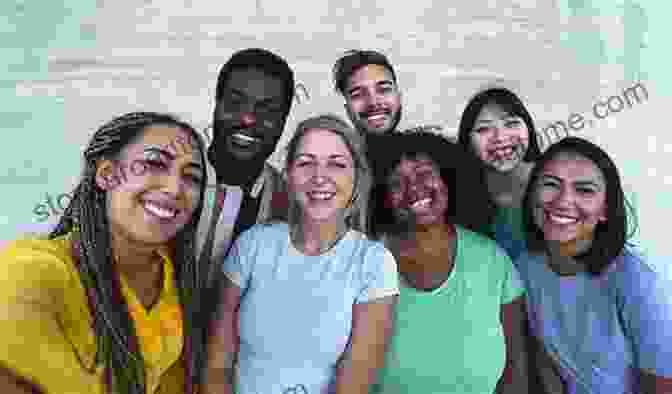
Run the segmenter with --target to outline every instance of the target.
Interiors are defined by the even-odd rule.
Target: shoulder
[[[638,248],[627,248],[614,260],[608,270],[605,274],[612,285],[616,287],[623,297],[630,298],[635,298],[645,296],[661,296],[661,292],[667,293],[668,296],[672,297],[672,279],[666,269],[669,264],[669,259],[665,259],[657,256],[648,256],[642,253]]]
[[[261,240],[264,242],[268,242],[286,239],[289,233],[289,227],[287,223],[281,222],[269,222],[267,223],[258,223],[253,225],[239,235],[237,242],[242,243],[257,242]]]
[[[47,295],[50,291],[64,288],[74,270],[74,263],[70,249],[70,242],[68,236],[52,239],[26,238],[12,241],[0,251],[0,291],[5,297],[20,296],[32,297],[42,295]]]
[[[490,257],[479,260],[487,260],[491,259],[500,260],[505,260],[510,262],[510,258],[503,248],[498,245],[496,241],[484,235],[460,226],[456,226],[458,237],[458,242],[462,244],[458,246],[459,250],[467,253],[470,257],[473,255],[478,255],[481,257]]]
[[[350,230],[348,237],[348,241],[351,242],[354,254],[361,256],[364,266],[370,268],[382,266],[387,269],[394,269],[396,272],[396,260],[392,254],[381,240],[372,239],[363,233],[355,230]]]

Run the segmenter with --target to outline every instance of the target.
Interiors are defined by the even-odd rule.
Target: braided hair
[[[80,278],[84,286],[93,318],[93,327],[97,340],[97,361],[104,364],[108,393],[145,394],[145,371],[133,320],[122,297],[120,281],[114,269],[110,226],[107,215],[105,191],[96,184],[96,169],[98,160],[114,158],[149,126],[158,124],[178,127],[191,133],[193,142],[200,151],[201,161],[205,163],[204,144],[197,132],[188,124],[171,115],[151,112],[135,112],[120,116],[103,125],[94,134],[84,152],[84,167],[82,178],[73,193],[73,197],[56,227],[48,237],[52,239],[72,232],[73,252]],[[202,343],[205,332],[198,316],[201,293],[208,267],[196,264],[195,251],[195,240],[197,225],[202,211],[204,190],[208,180],[203,176],[200,198],[191,220],[176,235],[173,246],[177,287],[184,318],[184,359],[186,368],[185,393],[193,394],[197,368],[204,360]]]

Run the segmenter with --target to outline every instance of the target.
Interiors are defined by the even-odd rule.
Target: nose
[[[163,191],[172,195],[173,196],[178,196],[183,190],[184,185],[182,180],[178,174],[168,174],[163,177],[162,181]]]
[[[326,182],[328,178],[328,175],[327,170],[324,165],[320,164],[314,166],[314,168],[312,176],[312,182],[317,185],[320,185]]]
[[[252,111],[249,111],[241,113],[241,123],[244,128],[247,128],[256,126],[256,116]]]
[[[570,187],[562,187],[555,197],[553,203],[556,207],[567,208],[571,208],[575,200],[575,196],[573,192]]]

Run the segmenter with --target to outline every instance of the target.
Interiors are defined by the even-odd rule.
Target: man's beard
[[[393,117],[390,126],[385,130],[371,130],[367,127],[358,128],[358,132],[366,134],[385,134],[396,130],[397,127],[400,122],[402,114],[402,108],[400,105],[399,109]],[[366,114],[359,114],[359,118],[366,124]]]
[[[209,161],[215,169],[217,179],[217,183],[238,186],[251,186],[262,172],[266,161],[274,151],[279,139],[274,140],[274,143],[266,143],[256,155],[246,159],[241,159],[232,154],[229,150],[227,144],[227,139],[230,134],[230,130],[215,133],[215,137],[207,151]]]

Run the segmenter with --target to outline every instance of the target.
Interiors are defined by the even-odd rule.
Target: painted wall
[[[280,53],[294,66],[301,88],[282,143],[286,142],[298,120],[315,113],[332,112],[345,116],[342,99],[332,90],[330,70],[339,53],[352,48],[376,49],[388,54],[398,70],[405,111],[402,126],[437,125],[452,136],[467,98],[487,84],[498,83],[515,89],[528,105],[542,134],[553,136],[565,127],[602,145],[616,160],[639,211],[642,243],[659,254],[672,255],[672,246],[665,236],[665,218],[672,218],[672,171],[668,165],[672,144],[663,109],[671,93],[666,40],[665,2],[650,1],[562,0],[474,0],[467,2],[416,0],[411,2],[315,0],[216,2],[201,0],[97,0],[59,1],[15,0],[0,4],[0,54],[5,68],[0,74],[1,118],[5,152],[0,158],[0,186],[3,193],[0,214],[0,239],[9,239],[58,217],[44,212],[48,197],[64,203],[80,172],[81,149],[95,129],[113,116],[136,109],[174,112],[204,129],[209,123],[217,69],[236,50],[257,45]],[[58,201],[51,203],[58,212]]]

